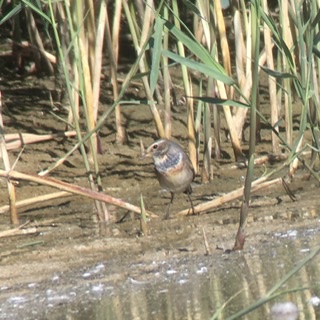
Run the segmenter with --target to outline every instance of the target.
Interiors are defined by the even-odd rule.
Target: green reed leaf
[[[233,85],[235,82],[234,80],[223,73],[218,69],[211,65],[204,64],[187,58],[182,57],[170,51],[166,51],[161,52],[164,53],[162,54],[173,60],[179,63],[197,71],[206,75],[222,82],[229,85]]]

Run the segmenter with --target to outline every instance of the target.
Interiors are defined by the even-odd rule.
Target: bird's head
[[[170,141],[166,139],[160,139],[151,144],[147,149],[145,155],[145,157],[151,157],[155,159],[156,158],[161,158],[166,155],[169,149],[170,145]]]

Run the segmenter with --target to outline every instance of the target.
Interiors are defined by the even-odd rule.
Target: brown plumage
[[[195,173],[191,161],[180,145],[167,139],[160,139],[151,144],[147,149],[145,156],[153,158],[156,175],[161,187],[165,189],[171,193],[171,200],[167,208],[165,219],[168,218],[170,214],[170,209],[176,193],[187,193],[190,202],[193,214],[194,214],[194,207],[190,195],[192,192],[191,184],[195,177]]]

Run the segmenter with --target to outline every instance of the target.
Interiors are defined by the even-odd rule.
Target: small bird
[[[161,187],[165,189],[171,193],[171,200],[167,208],[165,219],[168,219],[170,214],[170,209],[176,193],[187,193],[191,206],[193,215],[194,213],[194,207],[190,195],[192,192],[191,184],[195,176],[195,171],[189,158],[180,145],[167,139],[160,139],[151,144],[147,149],[145,157],[151,157],[153,158],[156,175]]]

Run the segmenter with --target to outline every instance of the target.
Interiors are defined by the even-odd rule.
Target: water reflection
[[[165,261],[154,262],[157,268],[145,267],[149,274],[136,271],[144,269],[142,265],[132,265],[127,271],[128,275],[125,281],[117,286],[112,286],[105,280],[109,269],[102,263],[82,274],[85,283],[77,287],[73,285],[71,294],[71,289],[65,288],[66,292],[51,290],[46,297],[39,296],[36,302],[41,301],[45,309],[45,313],[41,315],[41,310],[28,316],[31,306],[25,303],[24,318],[15,313],[16,318],[27,319],[94,319],[98,320],[147,319],[211,319],[213,315],[217,313],[216,319],[227,319],[241,309],[250,305],[264,296],[277,281],[288,273],[302,259],[308,255],[311,249],[320,243],[319,229],[302,231],[290,230],[284,233],[278,233],[270,235],[270,242],[251,247],[244,252],[228,254],[219,254],[201,258],[182,258],[178,256],[169,262]],[[271,319],[271,308],[278,302],[292,302],[299,309],[299,319],[320,319],[320,307],[313,301],[319,301],[320,291],[320,280],[319,255],[290,279],[279,291],[288,292],[253,311],[242,319]],[[70,298],[54,303],[53,295]],[[8,319],[12,318],[7,315],[2,308],[2,314]],[[218,310],[224,306],[223,310],[219,315]],[[74,280],[76,284],[78,274]]]

